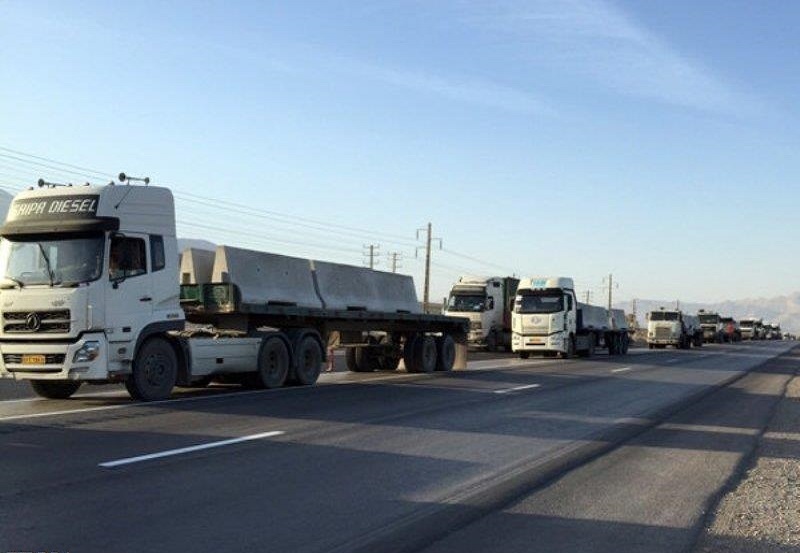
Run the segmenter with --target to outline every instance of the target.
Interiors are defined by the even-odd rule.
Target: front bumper
[[[561,352],[565,351],[565,344],[563,332],[558,332],[551,334],[532,334],[512,333],[512,352],[534,352],[538,351],[542,352],[553,351],[557,351]]]
[[[100,333],[84,334],[76,343],[39,343],[32,341],[22,343],[8,342],[0,342],[0,378],[20,380],[109,380],[109,366],[107,345],[104,334]],[[88,343],[95,342],[99,345],[99,352],[96,358],[89,362],[74,362],[75,354]],[[43,364],[22,364],[22,355],[42,355],[46,360]]]

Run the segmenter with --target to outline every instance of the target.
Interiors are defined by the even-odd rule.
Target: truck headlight
[[[100,355],[100,343],[96,341],[88,341],[79,350],[75,352],[73,359],[73,363],[84,363],[93,361]]]

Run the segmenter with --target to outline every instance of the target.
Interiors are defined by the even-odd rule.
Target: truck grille
[[[656,340],[667,340],[671,339],[672,335],[671,329],[667,327],[657,327],[655,330],[655,336]]]
[[[8,312],[3,313],[4,332],[9,333],[70,333],[71,314],[69,310],[52,310],[54,311]]]
[[[62,365],[65,360],[65,354],[44,354],[45,361],[44,365]],[[23,354],[3,354],[3,360],[5,364],[22,364],[22,360]]]
[[[471,321],[470,324],[470,329],[473,330],[479,330],[483,327],[481,321]]]

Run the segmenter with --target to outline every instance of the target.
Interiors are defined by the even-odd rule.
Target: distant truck
[[[721,317],[721,321],[723,325],[723,342],[730,343],[740,342],[742,339],[741,331],[738,322],[732,317]]]
[[[703,332],[698,317],[686,314],[679,310],[667,310],[663,309],[650,312],[647,317],[648,323],[648,329],[647,340],[649,349],[664,348],[669,345],[673,346],[678,349],[688,349],[693,345],[700,348],[703,344]]]
[[[468,335],[468,346],[482,348],[488,351],[496,351],[499,347],[511,350],[511,313],[519,279],[512,277],[490,277],[462,276],[453,286],[445,303],[444,314],[450,316],[467,317],[470,321],[470,329]]]
[[[538,277],[521,279],[517,290],[512,317],[512,350],[525,360],[533,353],[566,358],[574,356],[591,357],[597,349],[606,349],[609,354],[626,354],[629,347],[629,339],[627,318],[623,310],[617,309],[609,310],[603,307],[584,304],[577,301],[572,277]]]
[[[762,320],[760,319],[749,317],[751,318],[744,318],[740,320],[741,335],[743,340],[758,340],[762,339],[763,327]]]
[[[703,343],[723,343],[725,331],[723,323],[719,313],[702,310],[699,310],[698,314],[703,336]]]

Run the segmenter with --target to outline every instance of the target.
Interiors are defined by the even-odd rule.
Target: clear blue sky
[[[446,252],[434,252],[433,298],[440,298],[458,272],[572,275],[599,295],[602,276],[613,270],[621,298],[642,297],[705,301],[786,294],[800,289],[797,212],[799,203],[800,3],[784,1],[594,1],[176,2],[28,2],[0,2],[0,146],[104,171],[144,174],[175,189],[329,223],[380,231],[381,251],[405,250],[404,269],[419,278],[421,263],[409,258],[416,228],[431,220],[446,249],[480,259],[480,263]],[[182,235],[358,264],[368,237],[335,227],[286,225],[181,200]],[[62,179],[56,172],[0,156],[0,185],[29,184],[36,175]],[[388,243],[399,235],[409,242]]]

